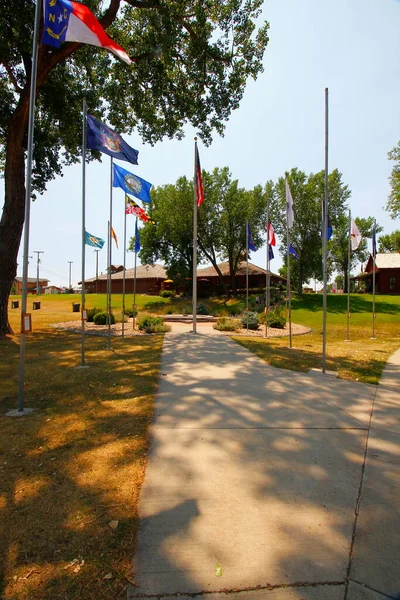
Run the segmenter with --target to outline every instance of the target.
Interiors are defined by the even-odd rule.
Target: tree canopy
[[[400,217],[400,141],[388,154],[389,160],[395,161],[389,180],[391,189],[389,197],[387,202],[386,209],[390,214],[393,219]]]
[[[396,230],[390,234],[387,234],[380,236],[378,244],[379,246],[379,252],[387,252],[391,253],[396,252],[400,252],[400,230]]]
[[[32,192],[43,193],[49,181],[62,173],[63,166],[79,161],[81,138],[81,113],[83,98],[87,101],[88,111],[103,120],[107,120],[120,132],[137,132],[144,141],[152,144],[165,137],[183,137],[183,126],[189,122],[195,127],[206,144],[210,143],[214,131],[221,134],[232,110],[238,108],[249,76],[255,78],[263,71],[262,60],[268,41],[268,24],[255,25],[261,10],[262,0],[187,0],[178,2],[170,0],[111,0],[104,11],[102,0],[87,0],[86,4],[95,13],[110,36],[124,48],[135,62],[129,67],[105,51],[78,43],[66,42],[58,49],[40,44],[38,55],[37,93]],[[18,252],[24,219],[25,155],[26,151],[35,2],[31,0],[15,0],[1,5],[0,22],[0,163],[5,177],[5,201],[0,226],[0,335],[10,331],[7,315],[8,298],[16,272]],[[99,158],[95,152],[89,158]]]

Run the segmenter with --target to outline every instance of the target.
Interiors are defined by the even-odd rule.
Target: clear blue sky
[[[375,216],[387,234],[400,227],[399,221],[393,221],[383,209],[389,192],[388,178],[392,169],[386,153],[400,140],[400,1],[394,0],[268,0],[264,3],[263,18],[270,22],[270,41],[264,59],[265,71],[256,82],[250,81],[239,109],[232,114],[224,137],[216,137],[210,148],[199,146],[202,168],[229,167],[234,178],[247,188],[275,179],[294,166],[309,173],[324,169],[324,88],[329,87],[330,107],[330,148],[329,169],[338,168],[352,191],[350,203],[353,216]],[[74,286],[81,278],[81,166],[66,168],[64,176],[49,184],[47,192],[32,204],[31,217],[29,277],[36,277],[36,250],[42,250],[40,273],[55,285],[68,285],[69,261],[73,261],[72,282]],[[180,175],[193,176],[193,130],[189,127],[184,141],[165,141],[154,146],[143,145],[137,136],[125,136],[126,141],[140,151],[138,167],[118,163],[156,185],[175,182]],[[87,195],[86,230],[106,240],[109,200],[109,158],[104,156],[103,163],[92,163],[87,168]],[[114,189],[113,224],[120,242],[119,250],[113,249],[113,264],[122,264],[123,209],[124,195],[122,190]],[[86,246],[86,277],[95,275],[95,255],[91,247]],[[252,254],[252,262],[265,267],[265,248]],[[106,270],[106,246],[99,254],[99,271]],[[280,258],[271,262],[271,270],[276,272],[281,264]],[[127,267],[133,266],[133,254],[127,253]],[[127,217],[132,236],[134,223],[133,217]],[[22,275],[22,250],[19,261],[18,275]]]

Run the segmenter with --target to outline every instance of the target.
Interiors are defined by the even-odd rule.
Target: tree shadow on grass
[[[322,295],[305,295],[300,299],[296,299],[292,301],[292,310],[306,310],[314,312],[322,311],[322,304],[323,300]],[[371,313],[373,306],[372,297],[359,294],[351,294],[350,297],[351,312],[356,313],[363,313],[361,312]],[[400,302],[391,301],[390,296],[385,296],[385,300],[381,299],[377,295],[375,303],[375,312],[383,314],[400,314]],[[347,313],[347,295],[340,294],[338,295],[329,295],[327,301],[328,309],[328,313]]]

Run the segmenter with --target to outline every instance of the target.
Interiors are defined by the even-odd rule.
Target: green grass
[[[376,296],[375,340],[371,340],[372,332],[372,296],[354,294],[350,296],[351,317],[349,323],[349,341],[347,341],[347,295],[328,295],[327,308],[327,324],[326,369],[338,372],[339,377],[372,384],[378,383],[389,356],[400,347],[400,296]],[[307,372],[312,368],[322,368],[322,295],[306,295],[301,298],[292,300],[292,322],[312,328],[312,333],[302,336],[292,336],[293,349],[289,349],[289,338],[233,338],[238,342],[262,358],[272,366],[303,372]]]

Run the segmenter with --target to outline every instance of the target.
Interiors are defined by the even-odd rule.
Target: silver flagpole
[[[126,265],[126,196],[124,196],[124,234],[123,243],[124,247],[123,260],[123,282],[122,305],[122,339],[124,339],[124,334],[125,312],[125,299],[126,287],[125,289],[126,281],[125,273]]]
[[[113,159],[111,156],[110,165],[110,190],[109,213],[109,270],[108,277],[109,283],[108,306],[107,314],[108,328],[108,339],[107,348],[110,349],[111,347],[111,315],[112,309],[111,305],[112,291],[112,279],[111,275],[112,255],[112,206],[113,174]]]
[[[350,282],[351,260],[351,212],[349,209],[348,237],[348,264],[347,285],[348,289],[347,296],[347,326],[346,341],[350,341]]]
[[[268,337],[268,322],[270,299],[270,273],[269,244],[269,202],[267,202],[267,233],[266,256],[266,286],[265,309],[265,337]]]
[[[133,320],[133,328],[135,331],[136,327],[136,295],[136,281],[137,261],[136,240],[136,235],[138,231],[137,225],[138,223],[138,218],[136,215],[135,228],[135,246],[134,267],[134,285],[133,306],[134,313]]]
[[[86,237],[85,214],[86,192],[86,114],[87,110],[86,103],[86,99],[83,100],[82,119],[82,271],[81,308],[81,327],[82,331],[81,350],[81,367],[85,366],[85,297],[85,255]]]
[[[108,225],[107,232],[108,232],[107,239],[107,289],[106,304],[107,322],[109,322],[110,306],[110,275],[111,269],[110,254],[111,238],[111,234],[110,221],[108,221]],[[110,349],[110,339],[109,328],[108,330],[108,335],[107,348]]]
[[[287,296],[288,310],[289,330],[289,334],[290,348],[292,348],[292,338],[291,315],[291,297],[290,288],[291,290],[290,283],[290,254],[289,250],[290,244],[289,232],[289,228],[287,226]]]
[[[323,329],[322,366],[322,372],[325,373],[326,369],[326,342],[327,320],[327,228],[328,222],[327,218],[328,208],[328,151],[329,117],[328,94],[328,87],[325,90],[325,185],[323,201],[323,208],[322,212],[323,218],[323,231],[322,235],[323,249]]]
[[[249,306],[249,263],[248,259],[249,249],[249,234],[248,229],[249,225],[247,219],[246,221],[246,302],[247,320],[246,318],[247,324],[247,332],[248,330],[248,322],[249,314],[248,316]]]
[[[372,322],[372,338],[370,339],[376,339],[375,334],[375,320],[376,316],[375,309],[375,278],[376,258],[375,254],[376,238],[376,221],[374,218],[373,235],[372,242],[373,272],[373,299]]]
[[[193,225],[193,277],[192,284],[193,320],[193,328],[192,332],[197,334],[197,202],[196,183],[197,179],[196,170],[196,159],[197,139],[195,136],[194,172],[194,192]]]
[[[29,317],[24,317],[27,313],[27,288],[29,252],[30,214],[31,190],[32,166],[35,112],[36,96],[36,87],[38,56],[39,32],[40,28],[41,2],[37,0],[35,14],[34,30],[32,52],[32,63],[30,93],[28,132],[26,175],[24,226],[23,272],[23,280],[21,304],[21,323],[20,346],[20,354],[18,384],[18,405],[17,414],[20,415],[31,413],[31,409],[24,409],[24,389],[25,367],[25,350],[26,342],[25,331],[30,329],[30,322],[26,323],[25,319],[30,321]]]

